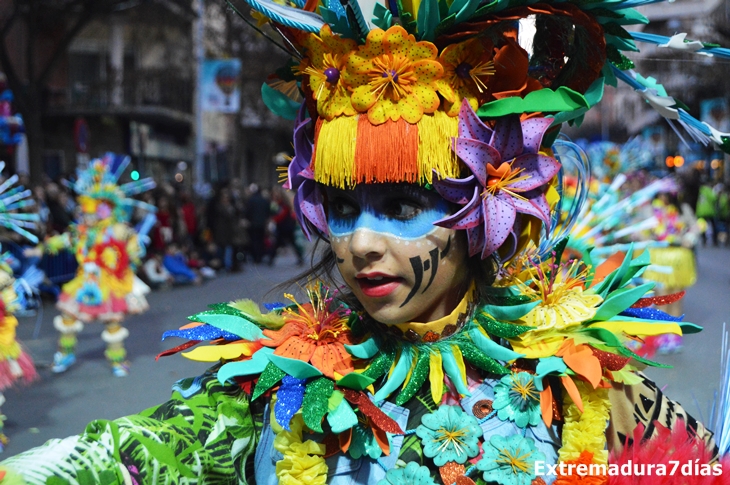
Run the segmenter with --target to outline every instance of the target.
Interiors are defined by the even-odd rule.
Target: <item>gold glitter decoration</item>
[[[448,462],[443,466],[439,468],[439,471],[444,485],[451,485],[456,483],[458,477],[464,476],[465,470],[464,465],[453,462]]]

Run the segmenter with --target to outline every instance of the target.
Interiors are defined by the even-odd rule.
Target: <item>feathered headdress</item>
[[[615,86],[619,79],[629,84],[666,119],[684,127],[695,140],[730,148],[729,135],[695,119],[653,79],[640,76],[623,52],[638,51],[636,41],[730,58],[730,50],[680,39],[629,32],[625,26],[649,23],[635,8],[658,0],[553,1],[509,0],[247,0],[261,23],[268,21],[285,41],[278,44],[293,57],[288,67],[277,72],[262,89],[265,103],[276,113],[296,120],[294,160],[289,168],[287,186],[297,191],[296,204],[300,221],[326,235],[326,220],[316,183],[346,188],[362,183],[406,182],[435,187],[444,198],[463,207],[455,216],[439,221],[439,225],[468,231],[470,254],[509,256],[541,232],[549,238],[560,186],[556,179],[560,166],[551,150],[562,123],[580,124],[586,112],[601,100],[605,85]],[[529,30],[534,31],[529,54],[517,39]],[[304,97],[303,107],[297,112],[299,104],[291,93]]]
[[[108,153],[104,157],[90,161],[87,168],[77,170],[77,180],[73,182],[63,181],[66,185],[79,195],[79,202],[84,213],[95,213],[101,218],[113,217],[117,220],[124,221],[128,220],[131,215],[131,209],[136,206],[141,207],[150,212],[154,212],[156,207],[130,197],[152,189],[157,185],[152,178],[146,178],[119,185],[118,181],[130,163],[130,157]]]

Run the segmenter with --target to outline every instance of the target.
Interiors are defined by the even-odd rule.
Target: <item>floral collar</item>
[[[166,332],[163,338],[174,336],[192,340],[162,354],[172,354],[209,340],[214,345],[200,346],[184,354],[188,359],[224,363],[217,372],[220,382],[235,381],[255,399],[271,391],[277,398],[271,408],[274,421],[287,433],[296,415],[310,431],[338,434],[343,453],[350,445],[354,430],[366,424],[384,454],[389,452],[387,434],[405,434],[403,429],[377,406],[386,399],[400,406],[410,401],[428,380],[428,388],[435,404],[441,404],[446,377],[461,396],[470,396],[466,375],[467,365],[502,378],[507,394],[494,408],[501,418],[532,424],[540,417],[549,427],[553,419],[553,387],[562,385],[565,410],[562,461],[586,459],[582,452],[590,452],[591,460],[600,460],[607,412],[604,405],[606,388],[614,381],[630,385],[641,380],[634,372],[645,365],[660,365],[633,353],[627,345],[638,336],[699,331],[699,327],[681,321],[649,306],[665,303],[662,299],[646,296],[652,285],[631,285],[632,280],[649,264],[647,252],[634,259],[630,250],[620,264],[601,279],[594,278],[599,269],[579,270],[578,265],[560,263],[564,242],[556,247],[551,261],[532,263],[532,269],[514,276],[515,285],[491,288],[487,303],[465,301],[445,320],[425,325],[426,334],[441,325],[441,338],[434,342],[389,337],[369,326],[371,319],[351,309],[320,284],[309,288],[309,303],[290,305],[274,305],[265,314],[251,300],[212,305],[210,310],[191,316],[192,323],[176,331]],[[518,393],[540,402],[523,409],[504,408]],[[507,366],[526,356],[530,373],[513,374]],[[445,337],[443,331],[463,314],[468,315],[459,329]],[[596,423],[586,437],[582,421],[589,418]],[[491,443],[503,452],[514,444]],[[494,471],[486,467],[485,477]]]

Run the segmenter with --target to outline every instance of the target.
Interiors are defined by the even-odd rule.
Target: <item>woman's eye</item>
[[[337,216],[342,218],[346,218],[353,217],[358,214],[358,209],[355,204],[345,199],[338,198],[331,202],[330,207],[331,211]]]
[[[419,203],[409,200],[400,199],[392,201],[387,205],[386,214],[389,218],[400,220],[409,220],[414,218],[423,211]]]

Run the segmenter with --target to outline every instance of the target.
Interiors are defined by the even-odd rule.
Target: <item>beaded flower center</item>
[[[407,96],[411,93],[417,78],[414,73],[411,60],[404,56],[387,54],[381,57],[373,59],[373,63],[376,75],[372,76],[369,85],[373,88],[373,92],[377,94],[377,100],[385,96],[389,98],[393,101],[398,101],[402,98]]]
[[[318,69],[312,66],[306,67],[303,72],[322,81],[315,95],[315,99],[319,98],[325,86],[325,83],[330,85],[332,87],[338,86],[340,78],[340,70],[343,59],[342,55],[330,53],[324,53],[322,57],[322,68]]]
[[[457,88],[464,86],[471,80],[476,86],[479,92],[482,93],[487,90],[487,86],[481,78],[487,76],[494,75],[495,71],[492,61],[484,62],[479,62],[475,65],[473,65],[467,61],[463,61],[454,70],[455,75],[451,77],[452,85]]]

